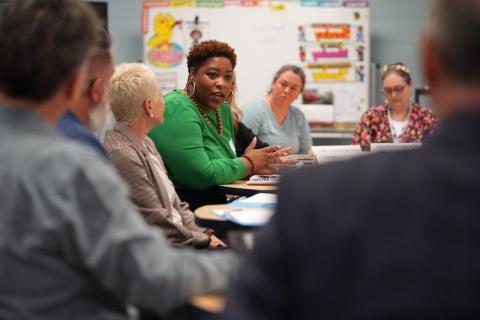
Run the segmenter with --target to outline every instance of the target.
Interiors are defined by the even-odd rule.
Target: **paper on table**
[[[422,143],[372,143],[370,146],[370,152],[389,151],[398,151],[416,149],[422,147]]]
[[[224,218],[229,221],[245,226],[262,226],[266,224],[270,219],[274,211],[270,209],[244,208],[243,209],[238,208],[234,209],[216,209],[212,211],[215,214]]]
[[[317,159],[317,163],[321,164],[333,161],[348,160],[368,153],[362,152],[360,145],[341,145],[337,146],[317,146],[311,147]]]
[[[230,206],[237,207],[241,207],[264,208],[275,208],[277,201],[277,195],[272,193],[258,193],[254,195],[245,199],[241,199],[228,204]]]

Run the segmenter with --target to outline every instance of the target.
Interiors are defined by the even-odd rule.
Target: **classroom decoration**
[[[191,47],[201,41],[211,39],[227,42],[235,49],[238,56],[237,67],[238,101],[240,105],[259,99],[268,91],[274,72],[284,64],[296,64],[303,68],[307,76],[306,86],[297,104],[303,110],[312,126],[340,128],[352,128],[369,105],[368,97],[370,52],[368,3],[364,1],[308,0],[292,1],[245,0],[161,0],[144,2],[142,25],[144,40],[144,61],[156,72],[164,93],[174,89],[182,89],[187,79],[186,56]]]

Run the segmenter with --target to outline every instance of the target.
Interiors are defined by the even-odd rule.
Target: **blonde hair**
[[[149,98],[153,98],[159,90],[158,81],[154,73],[144,63],[126,63],[118,66],[111,80],[111,109],[117,121],[131,122],[139,118],[144,110],[143,105],[144,101]]]
[[[388,76],[392,74],[395,74],[403,78],[408,85],[410,85],[412,81],[411,75],[411,71],[401,62],[395,62],[397,63],[388,64],[382,67],[381,72],[381,78],[383,82],[387,77]]]

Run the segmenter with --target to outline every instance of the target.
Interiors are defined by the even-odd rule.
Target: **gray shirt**
[[[111,167],[91,150],[61,137],[39,117],[32,113],[16,108],[0,106],[0,319],[127,319],[126,305],[131,304],[153,310],[160,314],[185,301],[192,295],[224,289],[233,271],[232,264],[237,260],[229,255],[196,252],[186,249],[176,250],[170,247],[160,233],[147,226],[128,201],[126,189]]]
[[[303,113],[300,109],[294,106],[290,106],[288,114],[283,124],[279,125],[273,113],[263,99],[261,101],[249,103],[243,107],[244,115],[242,122],[251,129],[254,134],[262,141],[271,145],[279,145],[283,147],[292,146],[291,154],[305,154],[309,152],[312,145],[309,126]]]

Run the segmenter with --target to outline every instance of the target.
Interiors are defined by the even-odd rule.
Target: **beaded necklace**
[[[199,110],[202,116],[208,124],[214,127],[214,125],[208,117],[205,111],[192,96],[190,97],[189,97],[194,103]],[[217,123],[217,128],[219,137],[222,137],[223,133],[223,128],[220,113],[217,108],[216,110],[215,108],[215,112]],[[185,91],[184,94],[186,94]]]

